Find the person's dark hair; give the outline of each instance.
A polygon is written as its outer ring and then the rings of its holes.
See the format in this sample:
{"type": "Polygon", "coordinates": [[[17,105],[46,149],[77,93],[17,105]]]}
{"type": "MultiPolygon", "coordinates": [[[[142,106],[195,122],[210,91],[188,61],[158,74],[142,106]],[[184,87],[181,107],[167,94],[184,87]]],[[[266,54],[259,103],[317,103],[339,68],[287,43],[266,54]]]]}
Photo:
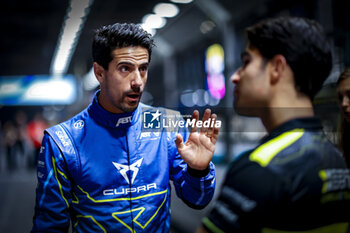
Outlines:
{"type": "MultiPolygon", "coordinates": [[[[350,123],[346,121],[345,117],[342,117],[340,124],[340,133],[339,148],[342,152],[347,163],[348,167],[350,167],[350,143],[349,145],[350,137],[350,123]]],[[[337,82],[338,87],[343,80],[348,79],[350,78],[350,68],[348,68],[344,70],[340,75],[337,82]]]]}
{"type": "Polygon", "coordinates": [[[321,26],[316,22],[310,19],[291,17],[281,17],[263,21],[246,29],[246,34],[248,41],[248,46],[257,49],[266,60],[272,59],[275,55],[279,54],[283,55],[293,72],[297,90],[307,95],[312,99],[321,88],[325,80],[328,76],[332,67],[332,57],[330,45],[321,26]]]}
{"type": "Polygon", "coordinates": [[[116,23],[112,25],[103,26],[95,31],[92,46],[92,51],[93,61],[98,63],[100,65],[105,69],[108,69],[109,62],[113,59],[112,55],[112,51],[117,48],[122,48],[132,46],[139,46],[143,47],[147,49],[149,54],[149,62],[151,59],[152,48],[154,47],[154,42],[151,35],[147,32],[140,26],[135,24],[129,23],[116,23]]]}
{"type": "Polygon", "coordinates": [[[339,85],[341,81],[346,80],[344,79],[350,78],[350,68],[346,68],[340,75],[337,81],[337,85],[339,85]]]}

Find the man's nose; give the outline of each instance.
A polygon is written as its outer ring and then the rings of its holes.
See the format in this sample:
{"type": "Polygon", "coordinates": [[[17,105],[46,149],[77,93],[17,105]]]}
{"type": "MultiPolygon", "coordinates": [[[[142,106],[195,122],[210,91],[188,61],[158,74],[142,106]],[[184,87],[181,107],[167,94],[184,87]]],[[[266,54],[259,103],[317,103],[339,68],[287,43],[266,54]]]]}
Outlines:
{"type": "Polygon", "coordinates": [[[139,70],[136,70],[133,77],[131,81],[131,85],[133,88],[136,87],[141,87],[143,83],[141,74],[139,70]]]}
{"type": "Polygon", "coordinates": [[[236,72],[232,74],[231,78],[231,82],[235,83],[236,85],[240,80],[240,76],[241,68],[239,68],[236,72]]]}
{"type": "Polygon", "coordinates": [[[348,96],[346,95],[345,94],[342,98],[341,105],[342,107],[346,107],[350,105],[350,100],[348,96]]]}

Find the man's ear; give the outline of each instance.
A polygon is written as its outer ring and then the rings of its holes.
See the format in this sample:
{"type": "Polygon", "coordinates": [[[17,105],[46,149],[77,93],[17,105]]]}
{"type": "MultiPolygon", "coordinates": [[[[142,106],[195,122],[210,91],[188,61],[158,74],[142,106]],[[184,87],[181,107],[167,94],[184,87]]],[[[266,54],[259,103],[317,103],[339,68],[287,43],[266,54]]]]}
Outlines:
{"type": "Polygon", "coordinates": [[[287,64],[288,65],[284,56],[279,54],[277,55],[276,55],[269,61],[270,63],[270,72],[271,80],[270,78],[271,84],[273,84],[277,83],[282,76],[283,76],[286,69],[287,64]]]}
{"type": "Polygon", "coordinates": [[[97,79],[100,84],[104,82],[105,76],[105,69],[100,65],[96,62],[95,63],[94,61],[93,66],[94,73],[97,79]]]}

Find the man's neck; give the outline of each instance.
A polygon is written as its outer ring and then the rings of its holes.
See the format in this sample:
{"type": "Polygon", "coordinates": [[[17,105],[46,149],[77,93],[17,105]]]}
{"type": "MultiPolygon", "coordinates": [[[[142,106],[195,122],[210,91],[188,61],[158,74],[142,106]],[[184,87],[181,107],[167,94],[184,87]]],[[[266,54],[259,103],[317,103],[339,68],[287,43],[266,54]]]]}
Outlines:
{"type": "Polygon", "coordinates": [[[307,96],[301,95],[295,98],[287,99],[275,99],[268,109],[260,115],[260,117],[267,131],[270,132],[277,127],[290,120],[298,118],[309,117],[314,117],[314,112],[311,100],[307,96]]]}

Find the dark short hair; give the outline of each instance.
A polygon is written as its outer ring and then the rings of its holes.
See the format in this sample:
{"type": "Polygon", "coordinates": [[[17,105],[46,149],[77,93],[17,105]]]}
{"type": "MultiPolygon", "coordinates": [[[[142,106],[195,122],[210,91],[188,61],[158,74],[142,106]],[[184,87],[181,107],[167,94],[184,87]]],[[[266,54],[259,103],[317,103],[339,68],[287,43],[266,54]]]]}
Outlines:
{"type": "Polygon", "coordinates": [[[249,46],[258,50],[264,58],[268,60],[272,59],[275,55],[280,54],[284,56],[287,62],[292,69],[297,90],[307,95],[312,99],[321,88],[324,82],[330,73],[332,66],[332,58],[331,47],[321,26],[316,21],[304,18],[288,17],[281,17],[263,21],[246,29],[246,35],[248,40],[249,46]]]}
{"type": "Polygon", "coordinates": [[[108,69],[108,65],[113,58],[112,56],[112,52],[114,49],[127,47],[132,46],[139,46],[143,47],[147,49],[149,54],[149,62],[151,59],[152,48],[154,47],[154,42],[151,35],[140,26],[135,24],[129,23],[116,23],[112,25],[103,26],[95,31],[92,46],[92,51],[93,61],[98,63],[100,65],[105,69],[108,69]]]}

